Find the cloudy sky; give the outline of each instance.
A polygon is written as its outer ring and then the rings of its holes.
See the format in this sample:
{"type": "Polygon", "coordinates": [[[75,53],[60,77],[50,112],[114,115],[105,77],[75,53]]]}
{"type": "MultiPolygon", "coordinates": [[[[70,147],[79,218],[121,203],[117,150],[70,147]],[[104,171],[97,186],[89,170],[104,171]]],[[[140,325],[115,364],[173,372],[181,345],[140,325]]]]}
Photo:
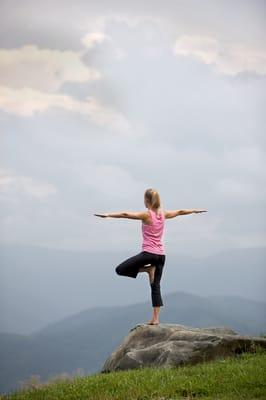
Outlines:
{"type": "Polygon", "coordinates": [[[128,251],[132,255],[141,250],[140,220],[102,219],[92,216],[96,212],[144,211],[143,194],[146,188],[153,187],[159,191],[164,209],[199,208],[207,209],[208,213],[187,215],[166,221],[165,250],[203,256],[225,249],[266,246],[266,205],[265,130],[266,64],[265,28],[266,4],[264,0],[224,0],[134,1],[123,0],[71,1],[1,0],[0,27],[0,244],[15,243],[60,249],[128,251]]]}

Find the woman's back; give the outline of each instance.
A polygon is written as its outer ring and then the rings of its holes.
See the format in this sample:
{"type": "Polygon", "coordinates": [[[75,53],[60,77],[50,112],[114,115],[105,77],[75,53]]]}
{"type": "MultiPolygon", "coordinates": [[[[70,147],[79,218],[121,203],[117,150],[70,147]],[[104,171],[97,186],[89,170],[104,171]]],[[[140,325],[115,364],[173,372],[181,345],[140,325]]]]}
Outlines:
{"type": "Polygon", "coordinates": [[[145,251],[157,254],[165,254],[164,246],[162,242],[162,238],[164,231],[165,216],[163,210],[159,210],[158,213],[155,210],[149,209],[150,217],[150,223],[146,224],[142,221],[142,234],[143,236],[142,251],[145,251]]]}

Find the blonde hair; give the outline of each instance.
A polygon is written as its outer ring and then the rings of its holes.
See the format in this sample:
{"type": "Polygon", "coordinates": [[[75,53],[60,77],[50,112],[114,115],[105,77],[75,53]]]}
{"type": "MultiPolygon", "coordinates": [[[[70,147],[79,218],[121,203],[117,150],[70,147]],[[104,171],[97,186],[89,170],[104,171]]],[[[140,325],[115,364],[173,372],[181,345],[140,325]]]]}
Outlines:
{"type": "Polygon", "coordinates": [[[152,188],[150,188],[146,190],[144,196],[148,203],[151,207],[152,209],[156,209],[157,210],[161,207],[161,203],[160,198],[158,191],[152,188]]]}

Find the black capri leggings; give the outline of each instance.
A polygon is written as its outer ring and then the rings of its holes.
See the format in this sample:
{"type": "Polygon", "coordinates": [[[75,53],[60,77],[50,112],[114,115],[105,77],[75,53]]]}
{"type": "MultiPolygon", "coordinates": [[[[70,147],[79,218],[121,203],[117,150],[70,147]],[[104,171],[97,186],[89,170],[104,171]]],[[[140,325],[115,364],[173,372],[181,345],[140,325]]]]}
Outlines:
{"type": "Polygon", "coordinates": [[[160,282],[165,262],[165,255],[163,255],[152,253],[145,251],[143,251],[138,254],[127,259],[117,266],[115,270],[117,274],[134,278],[136,278],[140,268],[147,264],[150,264],[155,267],[154,281],[150,284],[151,288],[151,295],[152,303],[153,307],[163,306],[160,288],[160,282]]]}

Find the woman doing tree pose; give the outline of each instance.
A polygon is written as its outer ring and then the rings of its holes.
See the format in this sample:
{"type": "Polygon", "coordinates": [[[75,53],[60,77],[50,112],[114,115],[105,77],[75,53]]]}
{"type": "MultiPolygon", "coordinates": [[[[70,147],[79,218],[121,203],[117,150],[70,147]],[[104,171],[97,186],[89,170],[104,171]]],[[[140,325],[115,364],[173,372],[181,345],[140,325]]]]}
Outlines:
{"type": "Polygon", "coordinates": [[[165,249],[162,240],[164,231],[165,219],[173,218],[182,215],[205,212],[208,210],[192,209],[184,209],[168,211],[162,209],[159,194],[157,190],[150,188],[145,191],[144,196],[144,203],[147,209],[146,211],[136,212],[120,212],[104,214],[93,214],[96,216],[104,218],[106,217],[123,218],[142,220],[142,233],[143,239],[141,252],[127,259],[116,267],[116,273],[120,275],[129,277],[136,278],[139,272],[147,272],[149,275],[153,313],[152,319],[147,323],[150,325],[158,325],[160,308],[163,304],[160,288],[160,283],[165,262],[165,249]]]}

